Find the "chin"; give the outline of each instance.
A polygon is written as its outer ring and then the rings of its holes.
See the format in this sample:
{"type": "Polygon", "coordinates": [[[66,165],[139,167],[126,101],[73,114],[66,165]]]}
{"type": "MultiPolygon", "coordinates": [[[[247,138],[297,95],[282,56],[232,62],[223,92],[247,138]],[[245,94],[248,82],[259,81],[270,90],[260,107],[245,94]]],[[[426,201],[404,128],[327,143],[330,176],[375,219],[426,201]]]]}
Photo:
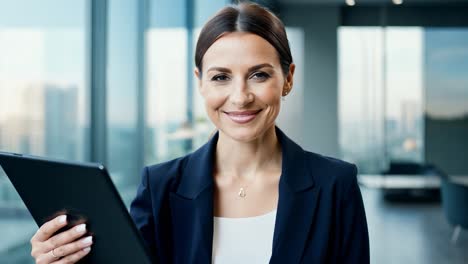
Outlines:
{"type": "Polygon", "coordinates": [[[219,129],[227,136],[233,139],[234,140],[241,142],[246,143],[253,141],[259,138],[262,134],[266,132],[267,131],[260,131],[262,130],[255,126],[235,127],[229,126],[231,127],[223,127],[219,129]]]}

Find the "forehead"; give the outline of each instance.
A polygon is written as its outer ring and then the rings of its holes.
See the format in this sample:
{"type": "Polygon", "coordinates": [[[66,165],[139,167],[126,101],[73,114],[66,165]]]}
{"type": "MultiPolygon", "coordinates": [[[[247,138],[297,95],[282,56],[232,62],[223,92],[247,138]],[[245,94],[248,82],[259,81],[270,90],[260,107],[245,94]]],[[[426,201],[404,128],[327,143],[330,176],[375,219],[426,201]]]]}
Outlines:
{"type": "Polygon", "coordinates": [[[262,63],[268,63],[279,67],[279,59],[275,48],[267,41],[261,37],[252,33],[240,32],[233,32],[225,35],[220,38],[213,43],[206,52],[203,58],[203,68],[207,69],[213,66],[220,67],[248,67],[262,63]]]}

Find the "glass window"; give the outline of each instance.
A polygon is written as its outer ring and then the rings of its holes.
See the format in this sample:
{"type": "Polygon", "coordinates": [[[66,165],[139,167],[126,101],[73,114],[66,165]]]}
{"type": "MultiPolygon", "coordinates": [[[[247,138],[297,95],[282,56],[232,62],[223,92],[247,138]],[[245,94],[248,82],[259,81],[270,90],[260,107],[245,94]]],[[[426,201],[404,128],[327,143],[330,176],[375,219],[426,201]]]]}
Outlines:
{"type": "Polygon", "coordinates": [[[339,32],[339,92],[340,146],[343,158],[357,163],[362,173],[377,173],[385,170],[389,162],[397,160],[421,162],[424,160],[423,114],[423,52],[424,48],[423,35],[423,28],[412,27],[340,27],[339,32]]]}
{"type": "Polygon", "coordinates": [[[107,166],[112,179],[127,206],[134,197],[139,180],[141,168],[138,162],[139,152],[144,150],[139,149],[137,125],[138,115],[137,109],[138,91],[138,30],[138,2],[129,0],[112,0],[108,2],[109,13],[108,21],[107,62],[107,89],[106,93],[107,99],[107,166]]]}
{"type": "Polygon", "coordinates": [[[417,27],[390,27],[386,33],[386,69],[384,74],[386,75],[386,91],[385,95],[386,103],[386,112],[385,119],[387,123],[385,128],[387,154],[389,161],[400,160],[419,162],[423,162],[423,111],[423,79],[424,75],[423,62],[424,39],[423,38],[424,29],[417,27]]]}
{"type": "Polygon", "coordinates": [[[153,163],[181,156],[187,152],[187,141],[190,140],[190,133],[184,133],[184,128],[190,128],[187,118],[187,82],[188,78],[187,69],[187,29],[183,27],[175,27],[159,28],[150,28],[147,34],[148,44],[147,97],[146,101],[147,109],[147,125],[151,131],[149,140],[146,144],[151,144],[151,151],[146,158],[147,163],[153,163]]]}
{"type": "Polygon", "coordinates": [[[425,109],[425,157],[427,162],[435,164],[450,175],[468,175],[468,165],[465,158],[468,144],[468,41],[468,28],[429,28],[424,31],[425,50],[424,55],[424,68],[425,98],[426,102],[425,109]]]}
{"type": "Polygon", "coordinates": [[[146,34],[147,44],[146,111],[146,124],[148,132],[145,144],[149,145],[146,150],[145,164],[153,164],[181,156],[188,151],[191,138],[191,125],[188,121],[187,112],[187,91],[188,77],[187,68],[188,58],[187,1],[151,0],[150,5],[150,26],[146,34]]]}
{"type": "Polygon", "coordinates": [[[398,160],[431,163],[451,174],[466,174],[468,169],[461,157],[466,150],[468,129],[466,125],[468,113],[468,74],[468,30],[460,28],[388,27],[341,27],[338,32],[339,36],[339,89],[340,145],[343,157],[359,164],[362,173],[377,173],[385,169],[390,161],[398,160]]]}
{"type": "Polygon", "coordinates": [[[383,98],[383,43],[383,31],[377,27],[340,27],[338,33],[339,77],[338,81],[339,91],[339,110],[339,141],[342,158],[357,163],[361,172],[377,172],[381,170],[384,157],[384,120],[385,106],[383,98]]]}
{"type": "MultiPolygon", "coordinates": [[[[87,106],[86,64],[86,5],[87,1],[64,2],[59,0],[31,1],[0,1],[0,150],[4,151],[25,153],[64,159],[82,161],[86,159],[87,155],[85,131],[89,125],[87,106]]],[[[29,241],[37,227],[7,178],[0,169],[0,229],[2,233],[0,240],[0,263],[31,263],[29,241]]]]}

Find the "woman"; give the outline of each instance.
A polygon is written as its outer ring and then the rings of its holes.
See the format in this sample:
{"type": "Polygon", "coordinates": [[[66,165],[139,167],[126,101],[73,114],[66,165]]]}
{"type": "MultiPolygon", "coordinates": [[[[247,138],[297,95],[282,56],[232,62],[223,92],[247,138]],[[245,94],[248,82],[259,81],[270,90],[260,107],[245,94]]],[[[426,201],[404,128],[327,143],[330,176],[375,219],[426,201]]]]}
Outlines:
{"type": "MultiPolygon", "coordinates": [[[[208,143],[189,155],[161,164],[144,168],[137,195],[131,206],[131,214],[155,260],[161,263],[369,263],[369,250],[367,224],[361,196],[356,179],[357,169],[353,164],[305,151],[274,125],[280,109],[281,99],[289,94],[293,86],[294,65],[283,23],[274,15],[257,4],[243,3],[223,8],[202,29],[196,48],[195,69],[200,93],[204,97],[207,114],[218,130],[208,143]]],[[[74,262],[89,253],[90,240],[86,245],[77,240],[81,233],[70,230],[50,238],[51,234],[64,225],[58,218],[43,225],[32,239],[33,256],[44,263],[55,261],[60,257],[74,262]]]]}

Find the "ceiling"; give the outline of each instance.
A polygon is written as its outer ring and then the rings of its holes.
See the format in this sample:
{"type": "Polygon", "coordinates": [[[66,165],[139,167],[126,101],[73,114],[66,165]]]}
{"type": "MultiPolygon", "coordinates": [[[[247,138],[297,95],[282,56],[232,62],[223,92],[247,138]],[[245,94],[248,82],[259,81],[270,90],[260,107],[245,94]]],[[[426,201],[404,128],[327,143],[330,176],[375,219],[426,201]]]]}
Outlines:
{"type": "MultiPolygon", "coordinates": [[[[324,5],[331,4],[329,5],[341,4],[345,4],[345,0],[278,0],[276,1],[282,4],[315,4],[324,5]]],[[[434,4],[452,4],[463,3],[468,4],[468,0],[403,0],[403,4],[429,4],[427,5],[434,4]]],[[[356,6],[360,4],[379,4],[377,5],[384,4],[392,4],[392,0],[355,0],[356,6]]]]}

